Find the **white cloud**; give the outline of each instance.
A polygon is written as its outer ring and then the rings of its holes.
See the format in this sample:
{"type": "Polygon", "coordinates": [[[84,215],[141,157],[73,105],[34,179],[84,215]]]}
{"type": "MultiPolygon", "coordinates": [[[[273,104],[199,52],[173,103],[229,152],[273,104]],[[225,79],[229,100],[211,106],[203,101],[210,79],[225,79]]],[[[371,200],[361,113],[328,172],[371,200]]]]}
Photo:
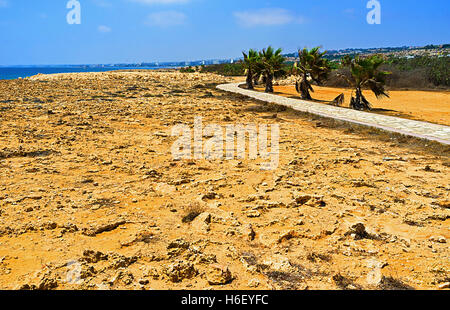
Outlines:
{"type": "Polygon", "coordinates": [[[148,5],[157,4],[182,4],[190,2],[190,0],[130,0],[128,1],[139,3],[148,5]]]}
{"type": "Polygon", "coordinates": [[[150,14],[145,22],[145,24],[152,26],[166,27],[173,26],[183,25],[186,22],[187,18],[185,14],[181,12],[175,11],[160,11],[162,12],[157,12],[150,14]]]}
{"type": "Polygon", "coordinates": [[[239,24],[247,27],[260,26],[269,26],[282,25],[294,23],[304,23],[304,18],[300,17],[285,9],[277,8],[271,9],[262,9],[250,11],[241,11],[233,13],[239,24]]]}
{"type": "Polygon", "coordinates": [[[101,26],[98,26],[97,30],[102,33],[107,33],[111,32],[112,29],[110,27],[103,25],[99,25],[101,26]]]}

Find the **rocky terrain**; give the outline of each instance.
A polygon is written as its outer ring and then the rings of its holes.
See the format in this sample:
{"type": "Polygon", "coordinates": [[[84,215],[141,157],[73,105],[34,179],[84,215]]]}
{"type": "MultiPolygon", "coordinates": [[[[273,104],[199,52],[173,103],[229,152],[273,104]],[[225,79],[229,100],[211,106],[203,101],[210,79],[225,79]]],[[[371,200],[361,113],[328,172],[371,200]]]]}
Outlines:
{"type": "Polygon", "coordinates": [[[214,86],[231,80],[210,74],[184,74],[176,72],[116,72],[42,75],[22,80],[0,81],[0,289],[424,289],[445,289],[450,287],[450,197],[450,161],[448,148],[442,147],[441,153],[410,145],[415,140],[384,139],[352,129],[328,127],[326,122],[288,110],[217,91],[214,86]],[[170,150],[175,138],[170,136],[172,127],[180,123],[192,126],[195,116],[203,116],[203,123],[230,124],[245,123],[280,124],[280,164],[276,171],[259,170],[259,160],[173,160],[170,150]]]}

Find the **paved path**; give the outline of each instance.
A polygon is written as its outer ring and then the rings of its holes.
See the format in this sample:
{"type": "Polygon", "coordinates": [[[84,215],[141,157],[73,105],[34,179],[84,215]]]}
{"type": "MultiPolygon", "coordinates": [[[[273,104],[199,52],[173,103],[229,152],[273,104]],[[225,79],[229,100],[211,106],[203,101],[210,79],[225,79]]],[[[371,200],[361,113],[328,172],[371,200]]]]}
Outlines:
{"type": "Polygon", "coordinates": [[[337,107],[324,104],[306,101],[298,99],[293,99],[271,94],[248,90],[239,87],[240,83],[218,85],[217,88],[224,91],[240,94],[249,97],[259,100],[289,107],[297,111],[306,112],[328,118],[331,118],[344,121],[377,128],[406,135],[428,140],[437,141],[444,144],[450,145],[450,126],[441,125],[389,116],[337,107]]]}

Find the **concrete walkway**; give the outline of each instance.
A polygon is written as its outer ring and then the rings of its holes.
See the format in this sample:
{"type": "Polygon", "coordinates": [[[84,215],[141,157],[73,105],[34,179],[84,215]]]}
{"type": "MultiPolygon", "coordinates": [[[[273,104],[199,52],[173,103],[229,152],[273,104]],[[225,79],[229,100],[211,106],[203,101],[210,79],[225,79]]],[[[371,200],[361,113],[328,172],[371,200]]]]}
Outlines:
{"type": "Polygon", "coordinates": [[[227,84],[219,85],[216,87],[221,90],[242,95],[259,100],[280,105],[286,106],[298,111],[314,114],[325,117],[377,128],[410,136],[439,142],[445,144],[450,145],[450,126],[441,125],[389,116],[343,108],[297,99],[293,99],[271,94],[248,90],[239,87],[242,83],[227,84]]]}

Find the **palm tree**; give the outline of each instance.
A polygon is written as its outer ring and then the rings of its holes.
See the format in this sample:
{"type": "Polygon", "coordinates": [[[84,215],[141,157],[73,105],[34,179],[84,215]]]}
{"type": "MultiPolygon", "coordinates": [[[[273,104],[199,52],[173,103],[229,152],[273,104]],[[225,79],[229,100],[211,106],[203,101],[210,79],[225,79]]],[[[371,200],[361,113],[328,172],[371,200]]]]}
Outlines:
{"type": "Polygon", "coordinates": [[[350,67],[351,78],[350,79],[343,75],[339,75],[342,77],[356,90],[356,98],[352,96],[351,100],[350,107],[357,110],[371,110],[371,105],[363,95],[362,90],[364,87],[368,87],[373,92],[377,98],[388,97],[389,96],[385,88],[386,78],[392,72],[380,71],[379,68],[384,62],[384,58],[380,55],[375,55],[364,57],[358,55],[354,57],[344,57],[341,62],[343,66],[347,66],[350,67]]]}
{"type": "Polygon", "coordinates": [[[262,73],[261,72],[261,64],[259,61],[256,72],[254,72],[253,77],[253,83],[255,86],[260,84],[259,83],[259,82],[261,78],[262,73]]]}
{"type": "Polygon", "coordinates": [[[254,80],[257,75],[258,77],[259,58],[259,54],[256,50],[250,49],[248,53],[243,52],[244,60],[244,67],[246,70],[247,79],[246,80],[247,88],[252,90],[253,88],[254,90],[254,80]]]}
{"type": "Polygon", "coordinates": [[[325,81],[330,71],[330,65],[327,59],[323,58],[327,52],[320,52],[320,47],[317,47],[310,50],[307,49],[299,50],[299,61],[294,64],[293,72],[301,77],[299,79],[296,83],[296,90],[301,94],[301,98],[307,100],[312,100],[310,92],[314,92],[314,89],[312,88],[311,81],[315,81],[320,86],[324,80],[325,81]]]}
{"type": "Polygon", "coordinates": [[[285,59],[282,55],[282,49],[274,50],[270,45],[267,49],[263,49],[260,53],[260,66],[261,74],[264,78],[266,86],[265,91],[267,93],[273,93],[273,81],[274,77],[278,77],[284,74],[284,70],[282,68],[283,62],[284,64],[285,59]]]}

